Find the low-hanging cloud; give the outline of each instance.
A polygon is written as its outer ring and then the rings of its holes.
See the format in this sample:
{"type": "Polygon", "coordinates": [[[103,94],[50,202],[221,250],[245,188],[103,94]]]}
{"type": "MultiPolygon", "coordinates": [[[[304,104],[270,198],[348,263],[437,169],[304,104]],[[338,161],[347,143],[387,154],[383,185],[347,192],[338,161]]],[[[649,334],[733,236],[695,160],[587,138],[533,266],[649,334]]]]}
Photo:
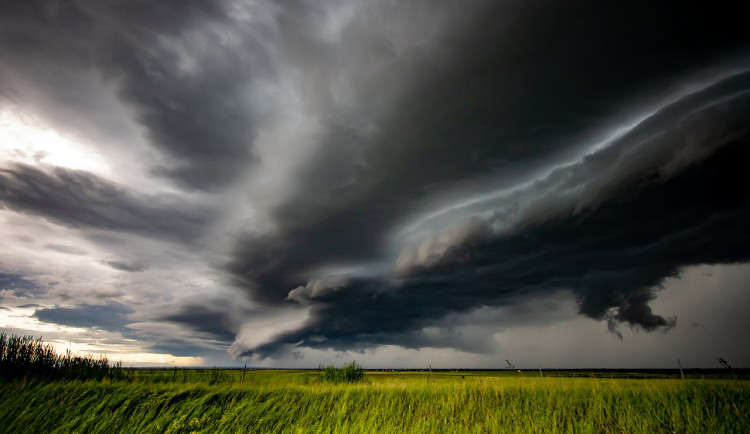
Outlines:
{"type": "Polygon", "coordinates": [[[744,232],[750,199],[741,186],[742,164],[748,156],[750,133],[746,127],[750,112],[750,100],[743,92],[737,97],[734,85],[744,89],[746,76],[717,85],[723,92],[711,88],[657,114],[611,146],[588,155],[579,163],[553,172],[549,177],[536,183],[524,205],[514,209],[514,216],[499,219],[496,213],[487,218],[472,217],[417,245],[410,254],[400,253],[390,277],[350,279],[349,284],[334,290],[313,292],[317,281],[289,292],[288,299],[313,303],[308,321],[303,326],[257,348],[248,348],[247,354],[267,356],[293,345],[341,350],[395,344],[415,347],[443,345],[422,335],[422,330],[449,314],[467,312],[483,307],[510,305],[518,295],[549,294],[561,289],[573,291],[578,300],[580,313],[598,320],[606,320],[614,333],[619,322],[649,331],[672,328],[678,319],[654,313],[649,305],[663,280],[676,275],[683,266],[750,261],[750,250],[740,245],[736,234],[744,232]],[[637,152],[646,153],[639,158],[631,158],[637,152]],[[723,98],[726,91],[734,98],[723,98]]]}

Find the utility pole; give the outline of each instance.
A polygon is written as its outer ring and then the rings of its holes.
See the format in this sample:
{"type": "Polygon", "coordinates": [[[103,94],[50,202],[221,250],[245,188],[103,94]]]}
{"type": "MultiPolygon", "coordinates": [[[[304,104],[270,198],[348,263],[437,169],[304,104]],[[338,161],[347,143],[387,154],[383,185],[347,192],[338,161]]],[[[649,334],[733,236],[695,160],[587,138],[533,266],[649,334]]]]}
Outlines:
{"type": "Polygon", "coordinates": [[[429,372],[427,378],[427,384],[429,384],[431,378],[434,382],[434,377],[432,372],[431,365],[429,365],[429,372]]]}

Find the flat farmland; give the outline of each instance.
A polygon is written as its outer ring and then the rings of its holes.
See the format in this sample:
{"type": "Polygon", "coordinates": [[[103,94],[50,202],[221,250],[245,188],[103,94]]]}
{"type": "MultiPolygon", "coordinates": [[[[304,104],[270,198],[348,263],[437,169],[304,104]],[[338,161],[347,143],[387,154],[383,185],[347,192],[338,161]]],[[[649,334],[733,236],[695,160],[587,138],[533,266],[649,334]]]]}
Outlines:
{"type": "Polygon", "coordinates": [[[349,384],[333,384],[319,381],[317,371],[295,370],[154,370],[129,371],[124,379],[113,381],[54,381],[16,380],[0,382],[0,426],[3,432],[144,432],[148,433],[289,432],[491,432],[750,432],[750,381],[734,379],[629,378],[625,372],[618,378],[602,378],[595,373],[548,373],[541,379],[538,372],[488,371],[436,372],[431,376],[426,372],[390,372],[368,371],[363,382],[349,384]]]}

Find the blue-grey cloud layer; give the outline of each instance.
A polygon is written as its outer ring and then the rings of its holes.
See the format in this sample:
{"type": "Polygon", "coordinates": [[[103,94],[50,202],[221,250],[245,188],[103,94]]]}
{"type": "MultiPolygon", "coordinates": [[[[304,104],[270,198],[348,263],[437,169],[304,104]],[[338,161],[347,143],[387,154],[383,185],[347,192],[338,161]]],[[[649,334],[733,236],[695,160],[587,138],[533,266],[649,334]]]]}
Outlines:
{"type": "Polygon", "coordinates": [[[109,331],[126,331],[125,327],[129,322],[127,315],[134,311],[131,307],[115,302],[110,302],[104,305],[83,305],[73,308],[59,307],[40,309],[36,310],[34,316],[41,321],[55,323],[73,327],[88,328],[97,328],[109,331]]]}
{"type": "Polygon", "coordinates": [[[41,216],[65,225],[77,228],[111,230],[183,241],[188,241],[202,234],[204,227],[209,223],[211,213],[203,207],[186,204],[177,198],[168,196],[140,196],[90,173],[60,168],[45,170],[26,165],[17,164],[0,170],[0,206],[41,216]]]}

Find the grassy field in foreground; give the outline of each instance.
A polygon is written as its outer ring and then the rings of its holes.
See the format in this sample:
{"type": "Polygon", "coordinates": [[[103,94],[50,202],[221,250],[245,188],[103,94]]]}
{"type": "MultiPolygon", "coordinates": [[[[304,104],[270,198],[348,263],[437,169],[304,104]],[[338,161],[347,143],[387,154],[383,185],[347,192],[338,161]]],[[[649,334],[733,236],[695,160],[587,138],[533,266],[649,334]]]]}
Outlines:
{"type": "Polygon", "coordinates": [[[249,371],[243,376],[242,371],[205,370],[201,371],[137,371],[128,381],[68,382],[10,381],[0,382],[0,426],[3,432],[156,432],[162,433],[219,432],[536,432],[750,432],[750,382],[734,380],[544,378],[488,372],[439,372],[428,383],[426,373],[368,372],[364,382],[355,384],[330,384],[317,381],[317,371],[249,371]]]}

